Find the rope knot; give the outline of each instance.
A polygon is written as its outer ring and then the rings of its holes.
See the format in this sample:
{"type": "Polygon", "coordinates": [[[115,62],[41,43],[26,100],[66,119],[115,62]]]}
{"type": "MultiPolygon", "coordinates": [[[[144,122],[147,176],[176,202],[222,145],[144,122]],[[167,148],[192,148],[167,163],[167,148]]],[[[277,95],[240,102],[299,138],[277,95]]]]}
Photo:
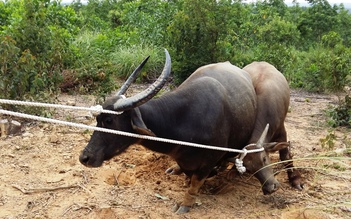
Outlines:
{"type": "Polygon", "coordinates": [[[246,168],[247,167],[243,166],[243,161],[239,158],[238,157],[235,161],[235,165],[237,170],[238,170],[238,172],[242,174],[246,172],[246,168]]]}
{"type": "Polygon", "coordinates": [[[238,171],[238,172],[242,174],[246,172],[246,168],[243,164],[243,160],[245,156],[246,156],[248,152],[246,148],[243,148],[243,152],[240,156],[239,158],[235,159],[235,164],[236,168],[238,171]]]}
{"type": "Polygon", "coordinates": [[[91,106],[90,109],[92,109],[91,115],[92,114],[94,116],[96,116],[100,114],[103,110],[103,107],[100,105],[95,105],[97,106],[91,106]]]}

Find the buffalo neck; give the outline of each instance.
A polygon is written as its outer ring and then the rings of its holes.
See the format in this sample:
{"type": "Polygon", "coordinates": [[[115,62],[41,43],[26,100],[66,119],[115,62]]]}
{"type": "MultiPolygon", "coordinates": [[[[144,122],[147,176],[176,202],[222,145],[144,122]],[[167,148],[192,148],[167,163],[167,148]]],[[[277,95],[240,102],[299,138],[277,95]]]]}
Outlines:
{"type": "MultiPolygon", "coordinates": [[[[165,98],[156,98],[139,107],[140,112],[143,120],[147,128],[151,130],[157,137],[170,139],[177,140],[183,140],[175,137],[179,131],[180,127],[178,127],[177,114],[179,114],[180,107],[169,107],[172,106],[180,106],[180,104],[175,104],[175,101],[171,98],[163,99],[165,98]]],[[[168,143],[161,142],[148,140],[141,140],[140,144],[154,151],[166,154],[171,154],[174,149],[175,149],[176,145],[168,143]]]]}

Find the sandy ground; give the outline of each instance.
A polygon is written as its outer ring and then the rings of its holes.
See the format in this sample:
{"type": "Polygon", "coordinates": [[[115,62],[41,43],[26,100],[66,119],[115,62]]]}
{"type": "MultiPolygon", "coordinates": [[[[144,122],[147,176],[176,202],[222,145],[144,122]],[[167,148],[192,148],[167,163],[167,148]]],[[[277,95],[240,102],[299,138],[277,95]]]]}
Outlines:
{"type": "MultiPolygon", "coordinates": [[[[79,154],[89,140],[91,132],[75,128],[34,122],[26,125],[22,134],[17,136],[0,137],[0,218],[107,218],[205,218],[281,218],[285,219],[296,218],[351,218],[351,131],[340,127],[329,133],[324,112],[328,105],[336,103],[336,95],[318,95],[294,90],[291,94],[290,110],[286,120],[288,134],[295,160],[295,166],[300,168],[306,183],[303,191],[297,191],[289,186],[286,173],[282,172],[279,163],[275,167],[277,178],[284,188],[267,197],[262,194],[258,180],[248,174],[238,175],[231,181],[226,178],[226,171],[206,181],[196,206],[188,214],[177,215],[172,212],[172,207],[181,200],[186,189],[184,176],[167,175],[163,172],[174,163],[171,159],[164,155],[152,152],[138,145],[133,145],[123,154],[105,163],[102,167],[94,169],[86,168],[78,162],[79,154]],[[336,134],[330,148],[321,145],[321,139],[325,139],[331,133],[336,134]]],[[[70,121],[95,125],[95,121],[86,112],[72,113],[59,111],[55,117],[70,121]]],[[[89,106],[93,103],[91,97],[62,95],[60,99],[63,104],[71,104],[83,106],[89,106]]],[[[272,160],[278,163],[278,154],[271,154],[272,160]]]]}

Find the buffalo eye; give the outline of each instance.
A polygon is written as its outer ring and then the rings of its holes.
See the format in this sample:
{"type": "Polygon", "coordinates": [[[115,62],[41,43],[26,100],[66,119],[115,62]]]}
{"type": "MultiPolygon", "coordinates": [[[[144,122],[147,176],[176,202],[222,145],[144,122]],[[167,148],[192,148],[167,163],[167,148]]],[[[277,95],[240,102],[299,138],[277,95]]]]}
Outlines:
{"type": "Polygon", "coordinates": [[[114,120],[110,117],[106,117],[104,121],[105,124],[108,125],[112,125],[113,121],[114,120]]]}
{"type": "Polygon", "coordinates": [[[265,155],[263,158],[263,162],[266,163],[267,161],[267,157],[265,155]]]}

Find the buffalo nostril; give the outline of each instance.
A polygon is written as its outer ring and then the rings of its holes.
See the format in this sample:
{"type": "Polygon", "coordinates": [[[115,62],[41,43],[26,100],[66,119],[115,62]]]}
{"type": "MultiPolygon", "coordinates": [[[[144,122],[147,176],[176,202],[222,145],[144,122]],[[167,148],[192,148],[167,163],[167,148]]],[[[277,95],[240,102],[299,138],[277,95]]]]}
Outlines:
{"type": "Polygon", "coordinates": [[[85,165],[85,163],[86,165],[89,160],[89,157],[86,155],[81,155],[79,158],[80,162],[85,165]]]}
{"type": "Polygon", "coordinates": [[[279,182],[277,183],[266,184],[265,187],[264,185],[262,189],[265,196],[266,195],[271,194],[277,191],[281,186],[279,182]]]}

